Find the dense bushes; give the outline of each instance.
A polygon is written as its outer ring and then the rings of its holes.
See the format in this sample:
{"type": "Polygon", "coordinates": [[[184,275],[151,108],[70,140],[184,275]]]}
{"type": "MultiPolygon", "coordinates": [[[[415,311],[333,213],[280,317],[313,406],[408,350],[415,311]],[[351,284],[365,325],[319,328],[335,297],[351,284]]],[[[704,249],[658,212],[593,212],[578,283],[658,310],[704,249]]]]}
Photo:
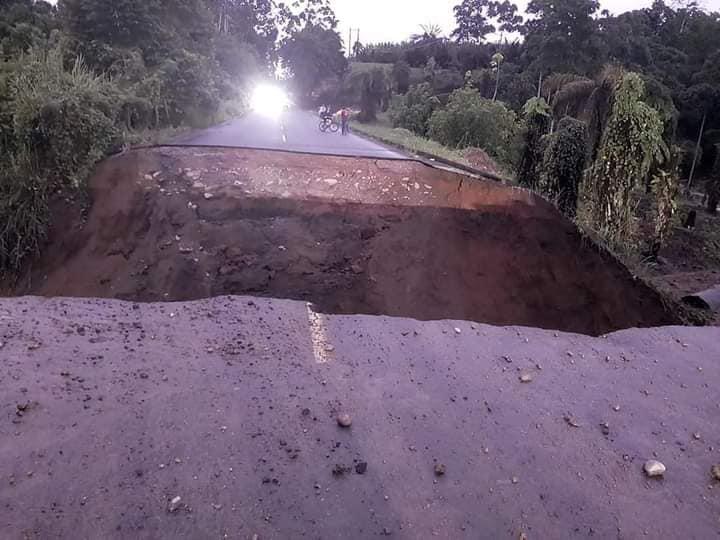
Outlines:
{"type": "Polygon", "coordinates": [[[58,182],[78,186],[93,166],[118,140],[120,132],[115,126],[117,117],[118,91],[105,77],[95,75],[84,66],[81,59],[77,59],[70,71],[64,68],[61,48],[56,48],[49,51],[32,51],[24,57],[18,69],[11,79],[9,109],[12,113],[14,147],[19,154],[28,153],[32,156],[37,171],[50,182],[58,182]]]}
{"type": "Polygon", "coordinates": [[[514,161],[516,148],[516,114],[502,103],[484,99],[476,89],[467,87],[455,91],[451,94],[447,106],[434,112],[429,122],[429,136],[445,145],[458,148],[473,147],[482,148],[505,163],[514,161]]]}
{"type": "Polygon", "coordinates": [[[389,112],[390,117],[394,127],[398,127],[406,129],[418,135],[423,136],[427,134],[429,121],[435,109],[439,106],[440,102],[433,94],[431,86],[428,83],[412,86],[405,95],[394,96],[389,112]]]}
{"type": "Polygon", "coordinates": [[[588,155],[588,136],[586,124],[569,116],[560,120],[556,131],[544,137],[542,143],[544,150],[543,159],[540,165],[540,186],[544,193],[550,198],[555,201],[562,212],[569,217],[574,218],[576,214],[577,208],[579,189],[588,155]]]}
{"type": "Polygon", "coordinates": [[[518,167],[517,178],[519,184],[525,187],[532,188],[538,187],[539,173],[538,169],[543,157],[543,146],[541,142],[543,137],[548,134],[551,121],[550,107],[543,98],[532,97],[528,100],[523,108],[523,123],[522,127],[524,143],[524,147],[518,167]]]}
{"type": "Polygon", "coordinates": [[[45,237],[48,220],[47,202],[49,195],[58,189],[79,187],[98,160],[120,141],[120,131],[116,126],[119,109],[118,89],[104,77],[95,75],[77,58],[71,69],[64,69],[63,51],[58,47],[47,51],[33,50],[23,57],[16,70],[8,77],[6,111],[3,117],[3,155],[0,187],[0,269],[18,268],[25,256],[36,254],[45,237]]]}

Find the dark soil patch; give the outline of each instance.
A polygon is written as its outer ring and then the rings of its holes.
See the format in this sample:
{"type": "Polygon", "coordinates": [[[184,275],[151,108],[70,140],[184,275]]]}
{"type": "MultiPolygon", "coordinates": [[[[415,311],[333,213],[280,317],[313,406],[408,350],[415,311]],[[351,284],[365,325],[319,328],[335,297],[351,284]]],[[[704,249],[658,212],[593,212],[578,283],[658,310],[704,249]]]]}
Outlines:
{"type": "MultiPolygon", "coordinates": [[[[199,187],[192,173],[160,158],[162,173],[147,174],[127,157],[106,163],[92,182],[94,204],[85,227],[78,231],[68,223],[56,225],[54,242],[39,265],[27,275],[17,293],[116,298],[138,301],[181,301],[231,294],[299,299],[313,302],[322,312],[380,314],[421,319],[463,319],[502,325],[522,325],[597,334],[630,327],[679,323],[660,295],[630,274],[626,268],[581,236],[575,227],[542,200],[502,186],[465,182],[459,177],[435,179],[433,170],[421,167],[402,179],[408,185],[424,186],[436,181],[450,198],[463,190],[464,208],[399,203],[399,198],[386,197],[393,204],[367,204],[361,197],[351,200],[352,185],[338,196],[284,197],[282,193],[249,193],[243,171],[222,182],[221,170],[199,187]]],[[[382,184],[376,177],[373,192],[391,190],[392,174],[382,184]]],[[[353,170],[366,160],[344,160],[344,168],[353,170]]]]}

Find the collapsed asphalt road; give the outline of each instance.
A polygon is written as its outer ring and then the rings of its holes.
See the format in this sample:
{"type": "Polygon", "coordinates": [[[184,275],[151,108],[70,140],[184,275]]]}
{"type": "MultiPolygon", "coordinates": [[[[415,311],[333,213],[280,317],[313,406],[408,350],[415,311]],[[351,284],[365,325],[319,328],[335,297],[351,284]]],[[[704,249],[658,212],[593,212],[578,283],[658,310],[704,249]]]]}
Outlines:
{"type": "Polygon", "coordinates": [[[286,141],[282,137],[282,133],[278,122],[253,112],[232,121],[176,139],[173,143],[203,147],[236,147],[277,150],[285,150],[315,154],[327,154],[343,156],[388,159],[407,159],[407,156],[389,148],[351,133],[344,136],[339,133],[323,133],[318,129],[319,119],[315,114],[306,111],[292,110],[285,114],[284,121],[286,128],[286,141]]]}
{"type": "Polygon", "coordinates": [[[720,532],[720,484],[711,477],[711,467],[720,461],[717,385],[720,375],[720,339],[716,328],[671,328],[624,331],[602,339],[523,328],[502,328],[452,321],[426,322],[378,317],[320,315],[303,302],[223,297],[192,303],[134,305],[117,301],[21,298],[0,300],[0,528],[3,538],[367,538],[387,535],[397,538],[642,538],[713,538],[720,532]],[[668,467],[664,478],[647,478],[641,468],[652,457],[668,467]],[[335,420],[340,412],[350,415],[352,426],[342,429],[335,420]]]}

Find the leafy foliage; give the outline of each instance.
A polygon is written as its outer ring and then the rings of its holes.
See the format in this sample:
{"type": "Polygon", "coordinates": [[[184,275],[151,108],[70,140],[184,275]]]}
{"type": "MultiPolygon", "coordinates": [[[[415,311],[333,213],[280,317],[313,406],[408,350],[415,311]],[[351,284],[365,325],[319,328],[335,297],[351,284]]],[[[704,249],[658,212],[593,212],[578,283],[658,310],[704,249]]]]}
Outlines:
{"type": "Polygon", "coordinates": [[[632,231],[632,213],[631,196],[633,188],[641,183],[649,171],[653,161],[661,162],[665,160],[666,147],[662,138],[663,126],[658,113],[643,102],[644,84],[639,74],[629,73],[624,76],[617,89],[610,119],[602,137],[597,159],[593,167],[590,184],[591,218],[594,227],[611,245],[620,246],[628,239],[632,231]]]}
{"type": "Polygon", "coordinates": [[[653,177],[651,184],[655,194],[655,212],[653,238],[651,244],[651,254],[656,258],[661,248],[665,244],[672,227],[674,216],[677,210],[677,199],[679,192],[679,181],[677,169],[678,155],[677,149],[673,149],[670,157],[665,167],[658,170],[653,177]]]}
{"type": "Polygon", "coordinates": [[[378,109],[384,107],[389,101],[391,92],[390,83],[385,71],[380,68],[376,68],[371,71],[359,74],[359,80],[356,84],[360,87],[360,93],[361,111],[359,116],[359,120],[366,122],[375,120],[378,109]]]}
{"type": "Polygon", "coordinates": [[[588,139],[586,123],[566,116],[559,122],[557,130],[543,139],[544,150],[542,162],[540,169],[541,188],[551,199],[556,200],[559,208],[567,216],[572,218],[576,216],[579,189],[588,155],[588,139]]]}
{"type": "Polygon", "coordinates": [[[519,184],[535,190],[539,185],[539,169],[543,156],[543,145],[540,140],[548,133],[551,119],[550,108],[543,98],[534,97],[529,99],[523,108],[523,118],[524,146],[517,172],[517,179],[519,184]]]}
{"type": "Polygon", "coordinates": [[[446,107],[435,111],[430,118],[429,127],[429,135],[442,144],[455,148],[476,147],[482,148],[502,161],[512,161],[513,140],[516,135],[516,115],[503,104],[483,98],[475,88],[465,88],[453,91],[446,107]]]}
{"type": "Polygon", "coordinates": [[[11,108],[14,112],[14,137],[18,148],[25,149],[33,155],[37,168],[51,184],[62,183],[78,187],[93,165],[118,141],[119,132],[115,127],[117,111],[117,89],[104,77],[93,74],[79,58],[75,60],[72,70],[65,71],[61,49],[54,49],[49,51],[32,51],[24,57],[21,66],[14,75],[10,84],[11,108]]]}
{"type": "Polygon", "coordinates": [[[409,90],[411,72],[409,64],[403,60],[398,60],[393,66],[392,76],[395,90],[400,94],[404,94],[409,90]]]}
{"type": "Polygon", "coordinates": [[[428,123],[434,111],[440,104],[439,100],[433,96],[432,87],[427,83],[422,83],[411,87],[405,95],[395,97],[391,105],[389,113],[394,127],[404,128],[420,136],[426,136],[428,129],[428,123]]]}
{"type": "Polygon", "coordinates": [[[320,81],[330,77],[339,78],[345,71],[347,67],[347,61],[342,52],[342,42],[338,33],[334,30],[324,28],[320,26],[308,25],[301,30],[289,36],[283,43],[279,52],[282,57],[296,91],[301,98],[308,100],[320,81]]]}

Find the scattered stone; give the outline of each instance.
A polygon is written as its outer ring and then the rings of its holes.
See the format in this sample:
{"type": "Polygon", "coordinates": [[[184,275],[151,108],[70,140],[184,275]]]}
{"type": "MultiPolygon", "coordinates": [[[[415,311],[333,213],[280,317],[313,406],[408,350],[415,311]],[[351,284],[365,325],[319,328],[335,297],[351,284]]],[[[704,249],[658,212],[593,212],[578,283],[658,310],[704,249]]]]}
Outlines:
{"type": "Polygon", "coordinates": [[[180,496],[176,496],[172,499],[171,499],[168,505],[168,511],[172,513],[179,509],[181,504],[182,500],[180,496]]]}
{"type": "Polygon", "coordinates": [[[386,527],[384,527],[382,533],[385,536],[389,536],[392,534],[390,529],[386,527]]]}
{"type": "Polygon", "coordinates": [[[193,248],[189,246],[180,246],[179,248],[179,252],[183,254],[188,254],[193,252],[193,248]]]}
{"type": "Polygon", "coordinates": [[[610,432],[609,424],[606,422],[604,422],[600,424],[601,430],[603,434],[603,435],[608,436],[610,432]]]}
{"type": "Polygon", "coordinates": [[[446,471],[446,467],[444,464],[438,463],[434,465],[434,472],[436,476],[441,476],[445,475],[446,471]]]}
{"type": "Polygon", "coordinates": [[[620,405],[618,404],[616,404],[612,406],[612,410],[616,412],[618,412],[620,409],[620,405]]]}
{"type": "Polygon", "coordinates": [[[207,200],[212,199],[213,197],[212,193],[206,192],[204,194],[204,198],[207,200]]]}
{"type": "Polygon", "coordinates": [[[141,379],[148,379],[149,377],[149,375],[147,373],[143,372],[141,372],[139,376],[140,376],[141,379]]]}
{"type": "Polygon", "coordinates": [[[356,473],[361,475],[365,473],[367,470],[367,466],[368,466],[367,462],[360,462],[356,464],[355,469],[356,473]]]}
{"type": "Polygon", "coordinates": [[[341,413],[337,415],[337,422],[339,426],[344,428],[348,428],[352,425],[352,420],[349,414],[345,413],[341,413]]]}
{"type": "Polygon", "coordinates": [[[581,426],[580,425],[575,418],[570,415],[566,415],[565,414],[564,419],[569,426],[573,427],[578,428],[581,426]]]}
{"type": "Polygon", "coordinates": [[[341,476],[351,471],[351,468],[340,464],[336,464],[333,469],[332,472],[333,476],[341,476]]]}
{"type": "Polygon", "coordinates": [[[211,506],[216,510],[220,510],[222,509],[222,505],[221,504],[217,504],[213,503],[211,506]]]}
{"type": "Polygon", "coordinates": [[[329,186],[333,186],[337,184],[339,180],[335,179],[328,178],[323,181],[329,186]]]}
{"type": "Polygon", "coordinates": [[[205,184],[201,182],[194,182],[191,186],[195,189],[203,189],[205,188],[205,184]]]}
{"type": "Polygon", "coordinates": [[[711,474],[715,480],[720,481],[720,464],[717,464],[712,466],[711,470],[711,474]]]}
{"type": "Polygon", "coordinates": [[[644,465],[644,471],[648,477],[662,477],[667,469],[664,464],[656,460],[647,460],[644,465]]]}
{"type": "Polygon", "coordinates": [[[336,349],[335,348],[334,346],[330,344],[326,344],[324,347],[325,352],[332,352],[336,349]]]}
{"type": "Polygon", "coordinates": [[[519,478],[517,476],[513,476],[511,480],[512,484],[516,484],[519,483],[519,478]]]}
{"type": "Polygon", "coordinates": [[[302,415],[305,416],[309,416],[310,414],[310,409],[308,408],[303,408],[301,412],[302,415]]]}
{"type": "Polygon", "coordinates": [[[455,326],[454,330],[457,335],[460,335],[461,333],[461,329],[456,327],[455,326]]]}
{"type": "Polygon", "coordinates": [[[527,373],[522,373],[519,378],[520,382],[525,383],[529,383],[533,381],[533,378],[531,374],[527,373]]]}
{"type": "Polygon", "coordinates": [[[363,273],[363,268],[358,264],[353,264],[352,266],[351,264],[351,269],[354,274],[359,274],[363,273]]]}
{"type": "Polygon", "coordinates": [[[693,438],[696,440],[700,440],[701,438],[701,434],[699,432],[695,432],[693,435],[693,438]]]}

